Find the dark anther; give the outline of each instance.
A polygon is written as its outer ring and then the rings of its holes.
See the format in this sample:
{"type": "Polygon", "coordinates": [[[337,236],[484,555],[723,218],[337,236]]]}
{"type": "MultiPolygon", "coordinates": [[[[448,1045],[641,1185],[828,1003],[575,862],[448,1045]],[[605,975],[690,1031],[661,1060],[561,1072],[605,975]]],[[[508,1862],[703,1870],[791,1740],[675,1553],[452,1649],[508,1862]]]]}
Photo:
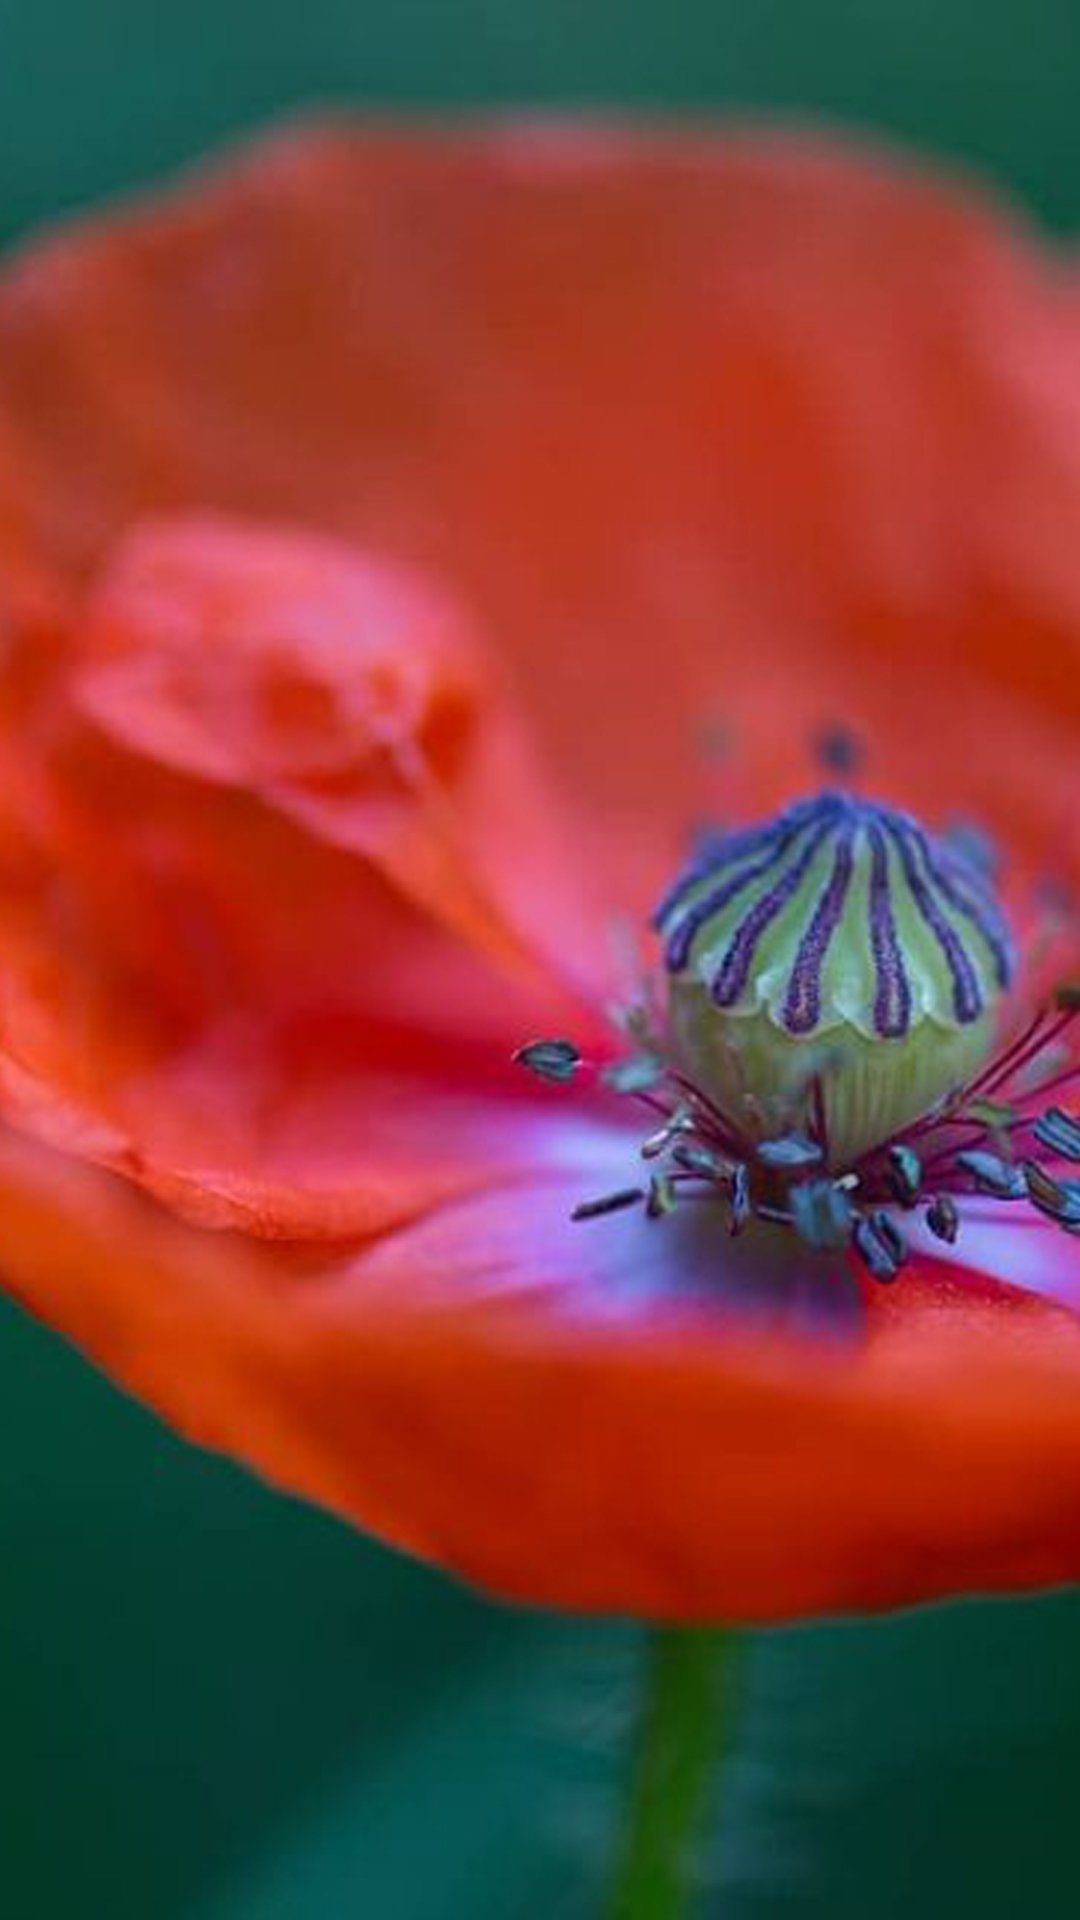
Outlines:
{"type": "Polygon", "coordinates": [[[570,1082],[582,1062],[582,1056],[572,1042],[561,1039],[532,1042],[517,1049],[513,1056],[513,1061],[545,1080],[558,1084],[570,1082]]]}
{"type": "Polygon", "coordinates": [[[927,1209],[925,1217],[928,1228],[937,1238],[948,1244],[956,1243],[959,1227],[959,1214],[955,1203],[949,1195],[938,1195],[927,1209]]]}
{"type": "Polygon", "coordinates": [[[774,1170],[793,1173],[805,1171],[819,1164],[822,1158],[822,1149],[818,1144],[804,1135],[792,1134],[785,1137],[763,1141],[757,1148],[757,1158],[762,1165],[774,1170]]]}
{"type": "Polygon", "coordinates": [[[614,1091],[623,1094],[632,1094],[650,1091],[665,1076],[664,1064],[651,1055],[642,1054],[628,1057],[604,1068],[601,1075],[603,1082],[614,1091]]]}
{"type": "Polygon", "coordinates": [[[654,1219],[664,1217],[673,1211],[677,1203],[677,1194],[669,1176],[657,1173],[650,1181],[645,1210],[648,1217],[654,1219]]]}
{"type": "Polygon", "coordinates": [[[917,1201],[921,1187],[922,1169],[918,1154],[909,1146],[899,1143],[890,1147],[888,1154],[889,1169],[888,1178],[889,1187],[897,1201],[906,1207],[912,1207],[917,1201]]]}
{"type": "Polygon", "coordinates": [[[1030,1200],[1046,1215],[1071,1232],[1080,1231],[1080,1182],[1074,1181],[1058,1182],[1034,1161],[1025,1161],[1024,1166],[1030,1200]]]}
{"type": "Polygon", "coordinates": [[[644,1190],[638,1187],[617,1190],[599,1198],[578,1203],[573,1209],[570,1218],[574,1221],[586,1220],[622,1210],[638,1203],[645,1197],[644,1190]]]}
{"type": "Polygon", "coordinates": [[[853,771],[863,759],[863,748],[860,740],[849,728],[839,723],[830,723],[819,730],[814,737],[813,745],[816,755],[823,767],[832,772],[841,774],[853,771]]]}
{"type": "Polygon", "coordinates": [[[877,1231],[889,1246],[898,1265],[902,1264],[907,1257],[908,1249],[906,1240],[890,1214],[882,1210],[876,1212],[872,1217],[877,1231]]]}
{"type": "Polygon", "coordinates": [[[751,1207],[750,1186],[748,1170],[744,1164],[738,1162],[731,1171],[729,1229],[732,1235],[738,1235],[750,1219],[751,1207]]]}
{"type": "Polygon", "coordinates": [[[1039,1142],[1051,1152],[1072,1161],[1080,1161],[1080,1124],[1058,1107],[1052,1107],[1036,1122],[1033,1131],[1039,1142]]]}
{"type": "Polygon", "coordinates": [[[1057,1010],[1064,1012],[1073,1012],[1080,1011],[1080,982],[1065,982],[1058,985],[1054,992],[1053,998],[1057,1010]]]}
{"type": "Polygon", "coordinates": [[[978,1189],[997,1198],[1009,1200],[1023,1199],[1027,1192],[1027,1183],[1022,1169],[992,1153],[977,1148],[960,1152],[956,1156],[957,1164],[971,1175],[978,1189]]]}
{"type": "Polygon", "coordinates": [[[801,1238],[816,1250],[834,1250],[846,1246],[852,1235],[853,1211],[847,1194],[828,1180],[820,1179],[798,1184],[791,1189],[788,1197],[794,1225],[801,1238]]]}
{"type": "Polygon", "coordinates": [[[641,1143],[640,1150],[641,1156],[646,1159],[654,1159],[669,1148],[678,1134],[693,1130],[694,1122],[692,1116],[686,1108],[678,1108],[663,1125],[641,1143]]]}
{"type": "Polygon", "coordinates": [[[872,1277],[881,1282],[892,1282],[896,1277],[907,1256],[906,1242],[887,1213],[881,1210],[876,1210],[871,1214],[858,1217],[855,1222],[853,1238],[856,1249],[872,1277]]]}
{"type": "Polygon", "coordinates": [[[683,1170],[714,1181],[726,1179],[730,1171],[729,1164],[708,1148],[692,1143],[680,1142],[672,1149],[672,1158],[683,1170]]]}

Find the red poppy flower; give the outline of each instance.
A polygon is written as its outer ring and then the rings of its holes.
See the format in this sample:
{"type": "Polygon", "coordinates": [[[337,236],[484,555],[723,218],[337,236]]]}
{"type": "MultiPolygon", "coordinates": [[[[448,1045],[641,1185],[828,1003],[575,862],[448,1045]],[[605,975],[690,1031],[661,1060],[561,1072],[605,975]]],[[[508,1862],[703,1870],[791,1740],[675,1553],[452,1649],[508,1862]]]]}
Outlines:
{"type": "Polygon", "coordinates": [[[642,928],[699,819],[757,820],[822,784],[812,743],[839,722],[863,744],[874,791],[935,826],[964,815],[995,836],[1017,895],[1080,877],[1073,768],[1080,721],[1080,312],[1071,273],[969,191],[816,139],[639,135],[521,126],[457,135],[295,131],[163,201],[59,236],[16,260],[0,287],[0,756],[0,1212],[3,1273],[14,1292],[190,1435],[504,1596],[662,1617],[767,1619],[1080,1577],[1080,1271],[1062,1118],[1024,1200],[975,1197],[955,1246],[924,1232],[892,1287],[787,1233],[769,1278],[755,1236],[730,1237],[727,1205],[571,1220],[581,1202],[638,1184],[642,1130],[633,1100],[586,1073],[548,1087],[512,1062],[521,1041],[563,1035],[590,1059],[611,1060],[609,918],[642,928]]]}

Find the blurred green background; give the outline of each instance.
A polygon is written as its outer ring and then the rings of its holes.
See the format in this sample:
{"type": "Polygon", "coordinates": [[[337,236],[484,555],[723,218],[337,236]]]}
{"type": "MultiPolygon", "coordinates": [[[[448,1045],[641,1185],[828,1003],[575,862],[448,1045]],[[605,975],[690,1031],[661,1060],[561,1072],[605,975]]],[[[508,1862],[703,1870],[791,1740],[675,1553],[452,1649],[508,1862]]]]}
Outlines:
{"type": "Polygon", "coordinates": [[[312,98],[352,101],[377,108],[546,102],[823,115],[887,132],[974,163],[1023,194],[1051,221],[1072,223],[1080,210],[1080,11],[1075,0],[683,0],[319,0],[29,0],[2,0],[0,7],[0,221],[8,233],[65,207],[147,178],[245,126],[312,98]]]}
{"type": "MultiPolygon", "coordinates": [[[[0,1728],[0,1916],[21,1920],[573,1920],[595,1911],[640,1646],[635,1629],[498,1610],[182,1446],[37,1328],[6,1307],[0,1310],[0,1728]]],[[[52,215],[152,178],[240,128],[314,98],[430,108],[523,101],[812,115],[887,133],[979,168],[1061,230],[1080,216],[1080,6],[1070,0],[548,0],[306,0],[292,7],[251,0],[0,0],[0,233],[9,239],[52,215]]],[[[758,1637],[752,1652],[745,1722],[713,1833],[705,1911],[733,1920],[1054,1919],[1079,1912],[1080,1601],[1058,1595],[1014,1605],[961,1605],[877,1623],[826,1626],[758,1637]]]]}

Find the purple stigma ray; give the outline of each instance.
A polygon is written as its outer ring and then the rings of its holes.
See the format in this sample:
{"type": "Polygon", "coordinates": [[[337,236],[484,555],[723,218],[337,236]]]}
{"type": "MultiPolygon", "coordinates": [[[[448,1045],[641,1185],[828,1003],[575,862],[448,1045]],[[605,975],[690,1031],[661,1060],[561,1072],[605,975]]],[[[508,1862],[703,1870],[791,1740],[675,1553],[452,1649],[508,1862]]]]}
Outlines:
{"type": "MultiPolygon", "coordinates": [[[[757,859],[728,877],[678,919],[664,949],[665,964],[670,972],[678,973],[687,965],[693,941],[702,927],[725,908],[744,888],[769,872],[783,857],[804,826],[803,809],[794,810],[775,822],[764,836],[743,835],[731,837],[739,843],[724,850],[719,859],[714,855],[711,872],[721,874],[739,862],[758,840],[767,850],[757,859]]],[[[703,876],[698,873],[692,884],[697,884],[703,876]]]]}
{"type": "Polygon", "coordinates": [[[733,865],[740,859],[762,848],[775,847],[782,834],[784,823],[781,819],[763,827],[749,829],[726,836],[721,842],[704,848],[697,853],[665,895],[653,913],[651,923],[654,930],[662,932],[664,923],[680,906],[688,893],[704,880],[733,865]]]}
{"type": "Polygon", "coordinates": [[[873,1026],[880,1038],[899,1038],[906,1034],[910,1026],[911,1006],[910,985],[896,931],[889,881],[887,847],[880,826],[870,826],[871,866],[869,888],[869,912],[870,934],[876,979],[873,1026]]]}
{"type": "Polygon", "coordinates": [[[716,915],[724,910],[746,887],[766,874],[781,860],[786,850],[786,842],[781,842],[756,861],[728,879],[687,912],[677,925],[665,947],[665,962],[669,971],[676,973],[681,971],[687,963],[693,942],[700,930],[716,915]]]}
{"type": "Polygon", "coordinates": [[[675,975],[691,964],[695,943],[700,948],[696,968],[718,1008],[736,1006],[748,985],[763,936],[794,899],[823,850],[832,865],[812,889],[794,932],[795,955],[774,993],[773,1018],[792,1035],[812,1035],[823,1019],[824,969],[839,929],[846,924],[852,941],[861,941],[874,973],[870,1028],[880,1039],[902,1038],[911,1029],[914,1001],[910,958],[905,953],[896,916],[898,897],[908,899],[945,963],[955,1019],[964,1026],[981,1015],[992,979],[1003,990],[1012,978],[1013,952],[1007,924],[989,884],[957,854],[927,837],[912,816],[835,790],[792,805],[768,825],[726,834],[701,847],[653,919],[663,937],[666,968],[675,975]],[[856,909],[851,906],[855,876],[865,867],[867,893],[856,909]],[[734,906],[732,923],[722,935],[717,920],[734,906]],[[977,944],[967,940],[968,927],[978,936],[977,944]]]}
{"type": "Polygon", "coordinates": [[[1012,977],[1014,960],[1012,945],[1002,917],[988,896],[979,897],[982,891],[973,873],[953,871],[926,846],[925,851],[928,870],[948,903],[975,927],[990,951],[997,983],[1003,989],[1009,985],[1012,977]],[[967,893],[965,883],[970,884],[972,892],[967,893]]]}
{"type": "Polygon", "coordinates": [[[710,983],[711,995],[716,1004],[723,1007],[732,1005],[744,988],[757,946],[765,931],[794,896],[822,846],[834,828],[834,821],[827,819],[815,832],[772,889],[754,905],[735,931],[720,967],[710,983]]]}
{"type": "MultiPolygon", "coordinates": [[[[704,880],[717,877],[750,855],[766,849],[773,856],[783,853],[805,826],[817,823],[821,816],[823,800],[831,803],[836,797],[831,795],[795,804],[774,820],[764,825],[735,831],[711,842],[697,852],[651,916],[654,930],[664,932],[664,924],[677,912],[688,894],[704,880]]],[[[709,907],[709,914],[720,909],[709,907]]]]}
{"type": "Polygon", "coordinates": [[[812,1031],[820,1016],[822,970],[831,940],[842,915],[854,867],[854,831],[849,827],[842,830],[829,880],[817,903],[810,924],[799,945],[792,971],[783,1011],[783,1023],[792,1034],[812,1031]]]}
{"type": "Polygon", "coordinates": [[[954,1008],[957,1020],[962,1024],[969,1024],[982,1013],[983,999],[970,958],[962,942],[943,914],[934,896],[932,881],[921,873],[911,844],[912,839],[921,854],[925,848],[925,839],[919,830],[887,820],[884,825],[899,853],[907,882],[920,914],[937,941],[949,969],[953,985],[954,1008]]]}

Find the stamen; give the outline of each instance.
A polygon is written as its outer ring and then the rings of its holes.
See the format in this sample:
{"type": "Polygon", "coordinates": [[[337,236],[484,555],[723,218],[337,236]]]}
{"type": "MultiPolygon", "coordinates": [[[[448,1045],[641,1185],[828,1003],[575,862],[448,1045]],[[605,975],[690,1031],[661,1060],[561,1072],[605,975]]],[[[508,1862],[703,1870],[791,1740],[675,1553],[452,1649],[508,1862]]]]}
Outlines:
{"type": "Polygon", "coordinates": [[[540,1078],[555,1084],[565,1084],[571,1081],[582,1063],[582,1056],[572,1042],[562,1039],[534,1041],[517,1049],[512,1057],[514,1062],[525,1067],[540,1078]]]}
{"type": "Polygon", "coordinates": [[[697,1117],[698,1122],[727,1151],[739,1158],[748,1145],[741,1131],[710,1098],[681,1072],[672,1070],[670,1078],[697,1117]]]}
{"type": "Polygon", "coordinates": [[[1052,1107],[1034,1124],[1033,1131],[1036,1139],[1052,1153],[1074,1162],[1080,1162],[1080,1124],[1058,1107],[1052,1107]]]}
{"type": "Polygon", "coordinates": [[[874,1279],[886,1283],[895,1280],[907,1257],[908,1249],[903,1237],[888,1214],[881,1210],[876,1210],[870,1214],[859,1217],[854,1226],[853,1238],[856,1249],[874,1279]]]}
{"type": "MultiPolygon", "coordinates": [[[[910,1253],[898,1220],[919,1207],[927,1232],[948,1245],[958,1238],[965,1198],[1029,1202],[1028,1217],[1080,1236],[1080,1180],[1058,1177],[1061,1160],[1080,1166],[1080,1118],[1047,1098],[1080,1082],[1080,1052],[1066,1038],[1080,1017],[1080,984],[1067,983],[988,1060],[996,1001],[1012,972],[1012,946],[991,888],[989,859],[928,836],[911,817],[844,794],[827,792],[743,833],[710,835],[659,909],[668,991],[667,1007],[647,980],[637,982],[632,1003],[612,1016],[626,1046],[623,1057],[590,1072],[590,1084],[634,1103],[650,1120],[638,1152],[648,1166],[647,1185],[633,1184],[576,1204],[571,1218],[584,1221],[640,1206],[647,1221],[662,1221],[683,1204],[713,1205],[730,1235],[764,1224],[793,1232],[811,1252],[852,1254],[877,1282],[894,1281],[910,1253]]],[[[531,1041],[513,1057],[536,1076],[565,1087],[585,1063],[573,1041],[531,1041]]]]}
{"type": "Polygon", "coordinates": [[[1005,1200],[1024,1199],[1027,1194],[1027,1185],[1022,1169],[986,1150],[972,1149],[959,1152],[955,1157],[957,1165],[970,1174],[979,1190],[1005,1200]]]}
{"type": "Polygon", "coordinates": [[[741,1233],[751,1217],[752,1205],[748,1169],[745,1164],[739,1163],[733,1168],[730,1191],[729,1231],[733,1236],[741,1233]]]}
{"type": "Polygon", "coordinates": [[[689,1144],[680,1141],[672,1148],[672,1157],[676,1164],[685,1171],[715,1181],[723,1180],[729,1171],[729,1166],[707,1147],[699,1145],[689,1144]]]}
{"type": "Polygon", "coordinates": [[[573,1209],[570,1216],[572,1221],[577,1222],[599,1217],[628,1208],[639,1203],[645,1197],[644,1190],[640,1187],[629,1187],[616,1190],[604,1196],[578,1203],[573,1209]]]}
{"type": "Polygon", "coordinates": [[[810,1246],[819,1251],[838,1250],[846,1246],[852,1237],[855,1215],[847,1192],[826,1179],[814,1179],[792,1187],[790,1198],[793,1223],[801,1238],[810,1246]]]}
{"type": "Polygon", "coordinates": [[[992,1095],[1009,1079],[1021,1072],[1029,1063],[1040,1055],[1072,1024],[1080,1007],[1063,1010],[1055,1020],[1046,1008],[1041,1009],[1005,1053],[989,1064],[984,1073],[973,1082],[968,1090],[969,1097],[976,1094],[992,1095]]]}
{"type": "Polygon", "coordinates": [[[1024,1161],[1023,1166],[1029,1196],[1034,1205],[1069,1232],[1080,1232],[1080,1181],[1058,1182],[1034,1161],[1024,1161]]]}
{"type": "MultiPolygon", "coordinates": [[[[962,1220],[957,1200],[974,1191],[1005,1202],[1026,1199],[1056,1228],[1080,1236],[1080,1180],[1059,1180],[1030,1153],[1018,1163],[1009,1158],[1011,1137],[1028,1137],[1044,1152],[1080,1163],[1080,1121],[1056,1106],[1031,1119],[1018,1107],[975,1090],[1007,1082],[1010,1068],[1027,1067],[1060,1032],[1063,1014],[1044,1013],[1029,1023],[993,1064],[934,1113],[832,1178],[823,1171],[828,1159],[819,1137],[794,1130],[760,1140],[746,1153],[728,1140],[728,1126],[708,1096],[657,1056],[646,1088],[638,1054],[627,1058],[627,1073],[605,1073],[607,1087],[662,1115],[663,1124],[640,1144],[643,1158],[659,1162],[645,1189],[635,1184],[578,1204],[570,1217],[580,1222],[642,1205],[646,1219],[662,1221],[674,1211],[680,1199],[723,1202],[727,1232],[739,1235],[754,1219],[794,1231],[806,1247],[824,1253],[851,1248],[872,1277],[882,1283],[896,1279],[908,1256],[908,1245],[889,1209],[890,1204],[913,1209],[928,1184],[935,1190],[923,1216],[929,1232],[948,1245],[956,1241],[962,1220]],[[919,1151],[910,1143],[915,1136],[926,1143],[919,1151]]],[[[577,1050],[568,1042],[540,1042],[519,1050],[518,1058],[535,1072],[534,1051],[539,1048],[539,1071],[564,1076],[577,1050]]]]}
{"type": "Polygon", "coordinates": [[[892,1192],[900,1204],[909,1208],[914,1206],[918,1198],[922,1181],[922,1167],[918,1154],[909,1146],[903,1143],[895,1143],[888,1149],[889,1181],[892,1192]]]}
{"type": "Polygon", "coordinates": [[[823,1161],[827,1164],[830,1159],[828,1126],[822,1072],[814,1073],[811,1083],[811,1118],[813,1134],[820,1147],[823,1161]]]}
{"type": "Polygon", "coordinates": [[[953,1199],[946,1193],[937,1196],[928,1208],[925,1217],[927,1226],[936,1237],[947,1244],[954,1244],[957,1238],[959,1227],[959,1212],[953,1199]]]}
{"type": "Polygon", "coordinates": [[[802,1135],[794,1134],[761,1142],[757,1149],[757,1158],[762,1165],[792,1173],[802,1171],[818,1165],[822,1158],[822,1150],[816,1142],[802,1135]]]}
{"type": "Polygon", "coordinates": [[[672,1178],[665,1174],[655,1174],[650,1181],[645,1208],[648,1218],[656,1219],[664,1217],[673,1211],[677,1203],[677,1194],[672,1178]]]}
{"type": "Polygon", "coordinates": [[[641,1144],[640,1149],[641,1156],[646,1159],[654,1159],[667,1150],[680,1132],[693,1132],[694,1122],[687,1108],[679,1107],[670,1117],[665,1125],[646,1138],[641,1144]]]}
{"type": "Polygon", "coordinates": [[[610,1064],[602,1070],[601,1078],[612,1090],[622,1093],[638,1093],[651,1090],[663,1079],[665,1070],[663,1062],[654,1056],[641,1054],[610,1064]]]}
{"type": "Polygon", "coordinates": [[[1037,1081],[1034,1086],[1025,1089],[1020,1097],[1019,1106],[1029,1106],[1035,1100],[1043,1101],[1052,1093],[1057,1093],[1080,1078],[1080,1061],[1048,1079],[1037,1081]]]}

